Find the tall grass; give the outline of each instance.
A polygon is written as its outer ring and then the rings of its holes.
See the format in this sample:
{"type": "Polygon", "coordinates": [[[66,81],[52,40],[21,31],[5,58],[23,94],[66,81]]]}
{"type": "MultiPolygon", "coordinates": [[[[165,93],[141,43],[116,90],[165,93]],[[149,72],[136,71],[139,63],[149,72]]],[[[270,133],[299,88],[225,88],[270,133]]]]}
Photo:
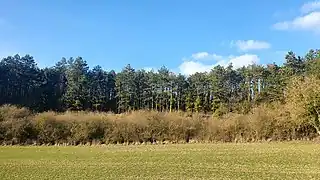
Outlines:
{"type": "Polygon", "coordinates": [[[194,114],[190,116],[184,113],[178,112],[166,113],[150,111],[139,111],[123,114],[98,113],[86,112],[70,112],[62,113],[48,112],[37,114],[32,114],[26,109],[7,105],[0,107],[0,144],[45,144],[49,145],[60,144],[72,145],[85,144],[128,144],[132,143],[136,144],[143,143],[175,143],[198,142],[245,142],[295,140],[306,139],[310,139],[316,137],[316,131],[310,124],[297,122],[293,121],[287,113],[281,111],[280,107],[272,108],[264,106],[259,107],[253,110],[253,112],[246,115],[236,114],[228,114],[220,118],[204,116],[200,114],[194,114]]]}

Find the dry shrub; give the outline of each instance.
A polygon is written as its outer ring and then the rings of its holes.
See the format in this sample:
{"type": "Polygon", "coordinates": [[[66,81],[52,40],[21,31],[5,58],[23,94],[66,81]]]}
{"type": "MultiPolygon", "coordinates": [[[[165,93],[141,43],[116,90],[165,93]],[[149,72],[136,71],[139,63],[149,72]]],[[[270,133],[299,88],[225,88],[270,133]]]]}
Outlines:
{"type": "Polygon", "coordinates": [[[249,114],[248,117],[250,122],[250,126],[253,132],[252,133],[253,139],[259,141],[268,140],[274,138],[274,134],[276,130],[275,128],[277,124],[277,112],[273,109],[268,108],[264,106],[260,106],[262,107],[256,108],[254,109],[252,114],[249,114]]]}
{"type": "Polygon", "coordinates": [[[287,102],[286,105],[286,109],[290,114],[291,120],[299,124],[310,125],[320,136],[320,79],[311,75],[310,77],[306,77],[302,78],[301,77],[293,78],[288,87],[286,98],[287,102]]]}
{"type": "Polygon", "coordinates": [[[57,114],[53,112],[48,112],[44,113],[38,114],[34,117],[34,121],[35,127],[37,131],[37,142],[41,144],[54,144],[66,142],[65,140],[69,137],[70,133],[70,126],[68,122],[67,121],[59,120],[57,118],[57,114]]]}
{"type": "Polygon", "coordinates": [[[176,142],[181,140],[188,141],[195,134],[194,131],[195,127],[194,127],[190,118],[179,116],[178,113],[164,113],[152,111],[136,111],[138,112],[129,113],[125,115],[119,116],[113,121],[115,126],[113,130],[112,136],[117,139],[112,139],[113,142],[125,142],[129,143],[136,142],[153,142],[151,143],[158,142],[169,141],[176,142]]]}
{"type": "MultiPolygon", "coordinates": [[[[63,114],[50,113],[50,116],[45,116],[45,119],[42,119],[46,122],[45,125],[47,126],[42,126],[42,131],[48,133],[43,137],[51,137],[47,140],[56,139],[55,143],[65,142],[76,145],[76,144],[93,143],[101,143],[104,139],[106,127],[108,123],[105,114],[101,113],[101,114],[96,113],[76,112],[67,112],[63,114]]],[[[44,112],[43,114],[37,115],[43,117],[44,112]]],[[[35,118],[37,122],[37,117],[35,118]]]]}
{"type": "Polygon", "coordinates": [[[36,134],[31,119],[31,114],[29,110],[25,108],[18,108],[14,106],[9,105],[5,105],[1,107],[0,108],[0,141],[5,144],[22,144],[26,143],[32,139],[35,139],[36,134]]]}
{"type": "Polygon", "coordinates": [[[26,108],[19,108],[15,106],[9,105],[4,105],[0,107],[0,121],[4,121],[10,119],[18,119],[25,118],[31,116],[31,115],[30,111],[26,108]]]}
{"type": "MultiPolygon", "coordinates": [[[[126,141],[133,142],[152,142],[161,141],[165,138],[165,134],[167,134],[168,130],[168,121],[165,119],[161,117],[161,113],[153,111],[149,112],[145,111],[138,111],[129,114],[121,119],[122,124],[126,124],[128,126],[125,131],[126,131],[126,141]],[[133,137],[129,138],[130,134],[133,137]]],[[[118,129],[118,131],[123,131],[120,129],[118,129]]]]}
{"type": "Polygon", "coordinates": [[[0,141],[13,144],[14,143],[22,144],[30,140],[38,142],[40,144],[59,144],[64,143],[72,145],[84,144],[119,143],[160,143],[169,142],[173,143],[198,142],[247,142],[277,140],[287,140],[309,138],[314,137],[315,133],[314,129],[310,124],[303,121],[294,121],[289,111],[285,109],[284,105],[276,105],[272,106],[261,106],[254,109],[249,114],[226,114],[220,117],[214,115],[210,116],[199,113],[196,113],[191,115],[179,112],[172,112],[138,111],[120,114],[82,112],[70,112],[62,113],[48,112],[32,115],[27,109],[8,106],[0,107],[0,141]]]}
{"type": "Polygon", "coordinates": [[[251,128],[249,124],[248,117],[243,115],[237,114],[231,114],[231,113],[223,116],[219,118],[215,117],[207,121],[208,122],[204,125],[206,132],[207,130],[207,141],[224,142],[241,142],[246,141],[244,142],[250,141],[251,137],[252,139],[251,132],[251,128]]]}

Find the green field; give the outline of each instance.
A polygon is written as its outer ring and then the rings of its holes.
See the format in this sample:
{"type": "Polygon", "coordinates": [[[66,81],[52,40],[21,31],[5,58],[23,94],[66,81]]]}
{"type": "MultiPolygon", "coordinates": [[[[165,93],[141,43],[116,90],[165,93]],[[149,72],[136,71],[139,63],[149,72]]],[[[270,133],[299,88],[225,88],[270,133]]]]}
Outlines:
{"type": "Polygon", "coordinates": [[[0,176],[2,180],[9,179],[76,179],[175,179],[309,179],[320,179],[320,145],[309,143],[272,143],[238,144],[192,144],[168,145],[106,146],[84,147],[57,147],[53,146],[49,147],[23,147],[19,146],[15,147],[0,147],[0,176]]]}

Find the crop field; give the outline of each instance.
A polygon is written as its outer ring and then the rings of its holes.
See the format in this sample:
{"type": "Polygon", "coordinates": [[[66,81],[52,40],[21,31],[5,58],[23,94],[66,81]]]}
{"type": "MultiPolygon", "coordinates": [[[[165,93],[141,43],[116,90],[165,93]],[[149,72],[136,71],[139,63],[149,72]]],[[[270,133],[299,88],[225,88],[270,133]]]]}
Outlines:
{"type": "Polygon", "coordinates": [[[313,144],[310,142],[289,142],[287,143],[268,143],[238,144],[234,143],[216,144],[184,144],[162,145],[137,145],[79,146],[68,147],[62,146],[4,146],[0,147],[0,176],[2,180],[9,179],[74,179],[78,180],[83,179],[194,179],[306,179],[320,179],[320,144],[313,144]]]}

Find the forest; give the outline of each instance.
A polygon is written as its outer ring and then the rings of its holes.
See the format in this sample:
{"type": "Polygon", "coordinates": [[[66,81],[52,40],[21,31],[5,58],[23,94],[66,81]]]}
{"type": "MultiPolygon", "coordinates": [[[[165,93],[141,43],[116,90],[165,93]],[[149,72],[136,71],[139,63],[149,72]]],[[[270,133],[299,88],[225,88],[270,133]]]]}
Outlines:
{"type": "MultiPolygon", "coordinates": [[[[273,115],[274,119],[281,117],[287,122],[295,122],[295,125],[285,132],[293,138],[320,133],[320,50],[312,49],[302,57],[291,51],[286,54],[284,64],[280,65],[274,63],[266,65],[255,64],[236,69],[231,64],[227,67],[216,66],[209,72],[196,73],[188,76],[171,72],[166,67],[162,67],[157,71],[136,70],[129,64],[123,68],[121,72],[105,71],[99,65],[90,69],[86,61],[80,57],[67,59],[63,58],[52,67],[39,68],[31,55],[20,56],[16,55],[3,58],[0,63],[0,104],[1,108],[0,113],[1,130],[8,133],[14,125],[7,126],[6,122],[15,119],[22,119],[21,115],[14,114],[10,115],[9,111],[16,111],[21,113],[21,109],[28,111],[27,116],[50,119],[46,116],[52,116],[55,120],[68,113],[87,113],[81,117],[93,115],[89,113],[106,114],[127,114],[138,112],[158,113],[157,118],[169,119],[163,113],[171,115],[175,113],[183,119],[197,115],[204,119],[212,118],[227,119],[234,119],[235,114],[243,116],[246,122],[249,116],[257,115],[257,109],[261,108],[258,113],[269,113],[281,110],[280,114],[273,115]]],[[[196,126],[190,130],[182,129],[184,135],[178,137],[171,134],[167,136],[184,139],[187,133],[189,138],[192,134],[196,137],[204,130],[196,126]]],[[[235,132],[229,139],[234,142],[235,137],[249,131],[243,130],[235,132]]],[[[7,137],[0,137],[0,139],[11,139],[18,134],[12,130],[7,137]]],[[[132,135],[121,136],[121,142],[129,140],[132,135]]],[[[32,139],[39,139],[39,131],[31,131],[37,135],[32,139]]],[[[33,135],[29,133],[25,138],[18,136],[24,141],[33,135]]],[[[267,127],[273,129],[277,125],[272,124],[267,127]]],[[[105,138],[105,128],[100,137],[105,138]]],[[[257,131],[247,137],[257,136],[257,131]]],[[[146,139],[155,138],[154,134],[146,139]]],[[[262,135],[267,138],[273,135],[262,135]]],[[[237,124],[243,122],[234,120],[237,124]]],[[[96,137],[96,131],[91,135],[96,137]]],[[[166,139],[164,135],[162,133],[161,138],[166,139]]],[[[140,137],[137,141],[142,141],[140,137]]],[[[31,123],[33,127],[37,126],[31,123]]]]}

